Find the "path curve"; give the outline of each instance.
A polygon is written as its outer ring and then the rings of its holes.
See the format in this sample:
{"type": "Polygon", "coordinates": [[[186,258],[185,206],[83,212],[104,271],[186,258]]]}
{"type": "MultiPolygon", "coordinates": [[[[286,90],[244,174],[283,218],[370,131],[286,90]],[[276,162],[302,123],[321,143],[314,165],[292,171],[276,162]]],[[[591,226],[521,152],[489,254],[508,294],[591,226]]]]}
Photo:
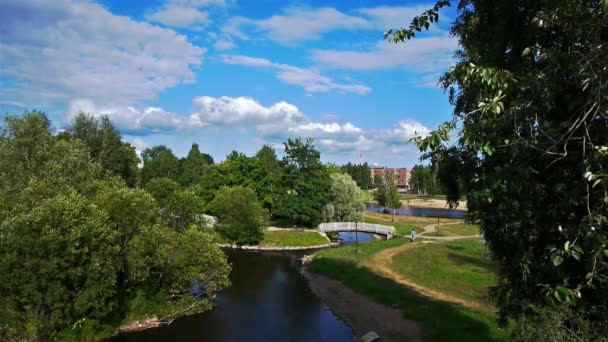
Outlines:
{"type": "Polygon", "coordinates": [[[417,234],[417,237],[422,237],[426,239],[445,241],[451,241],[465,239],[474,238],[478,238],[482,235],[476,234],[478,235],[458,235],[441,237],[435,236],[429,236],[425,234],[433,233],[437,232],[437,226],[442,225],[451,225],[462,224],[462,222],[448,222],[450,223],[430,224],[423,227],[424,232],[417,234]]]}
{"type": "MultiPolygon", "coordinates": [[[[426,243],[435,243],[435,241],[418,241],[392,248],[386,249],[374,254],[367,260],[363,264],[374,273],[388,278],[400,284],[412,289],[422,295],[435,299],[459,304],[471,308],[484,311],[491,311],[495,310],[493,306],[468,301],[425,287],[419,285],[405,278],[393,270],[393,257],[398,254],[410,248],[416,248],[426,243]]],[[[436,237],[424,236],[424,234],[435,232],[437,224],[431,224],[424,227],[425,231],[418,235],[426,239],[437,240],[445,242],[457,240],[477,238],[480,235],[468,236],[436,237]]],[[[452,224],[459,224],[457,223],[449,223],[452,224]]]]}

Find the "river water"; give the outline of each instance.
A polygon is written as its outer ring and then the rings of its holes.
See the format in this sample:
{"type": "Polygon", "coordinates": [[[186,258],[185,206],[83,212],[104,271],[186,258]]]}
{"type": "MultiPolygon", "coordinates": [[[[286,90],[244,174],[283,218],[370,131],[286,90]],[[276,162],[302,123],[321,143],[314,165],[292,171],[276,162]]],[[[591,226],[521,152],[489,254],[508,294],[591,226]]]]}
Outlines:
{"type": "MultiPolygon", "coordinates": [[[[416,216],[429,217],[452,218],[464,218],[468,211],[460,210],[455,210],[436,208],[426,208],[412,207],[406,206],[399,209],[394,210],[396,215],[416,216]]],[[[380,213],[384,212],[385,208],[373,202],[367,202],[366,205],[368,211],[380,213]]],[[[386,209],[391,213],[392,213],[392,209],[386,209]]]]}
{"type": "MultiPolygon", "coordinates": [[[[258,252],[238,250],[224,250],[233,268],[230,276],[232,285],[221,292],[216,299],[216,305],[211,311],[178,319],[168,326],[115,336],[109,341],[116,342],[195,341],[334,341],[353,341],[352,329],[334,315],[331,311],[308,287],[308,281],[299,273],[299,259],[307,252],[258,252]]],[[[358,233],[358,242],[372,241],[372,234],[358,233]]],[[[353,241],[354,234],[341,234],[341,238],[348,243],[353,241]]]]}

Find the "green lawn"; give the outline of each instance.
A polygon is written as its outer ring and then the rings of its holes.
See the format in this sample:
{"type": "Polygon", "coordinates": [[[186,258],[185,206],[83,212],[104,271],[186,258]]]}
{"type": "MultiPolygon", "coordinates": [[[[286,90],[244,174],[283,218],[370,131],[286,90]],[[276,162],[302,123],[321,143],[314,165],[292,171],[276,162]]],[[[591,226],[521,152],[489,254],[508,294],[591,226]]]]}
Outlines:
{"type": "Polygon", "coordinates": [[[323,274],[340,281],[356,291],[369,296],[379,302],[388,305],[395,305],[401,310],[406,318],[417,320],[421,323],[425,332],[433,341],[507,341],[507,331],[498,328],[494,313],[477,311],[455,304],[434,300],[419,294],[391,280],[378,275],[361,264],[370,256],[383,249],[398,246],[409,242],[404,238],[396,238],[387,241],[377,241],[359,245],[359,253],[355,255],[355,246],[351,245],[320,251],[316,253],[310,267],[311,271],[323,274]]]}
{"type": "Polygon", "coordinates": [[[366,223],[370,223],[394,226],[398,234],[406,235],[410,235],[412,229],[415,229],[417,233],[421,233],[425,230],[421,227],[412,223],[400,222],[392,222],[372,217],[366,216],[364,221],[366,223]]]}
{"type": "Polygon", "coordinates": [[[426,234],[429,236],[437,236],[441,237],[452,236],[471,236],[478,235],[480,231],[478,225],[470,224],[466,224],[462,224],[440,225],[437,228],[437,232],[426,234]]]}
{"type": "Polygon", "coordinates": [[[491,305],[488,299],[488,288],[496,283],[495,265],[486,257],[482,257],[483,247],[478,239],[453,241],[448,243],[432,243],[420,245],[415,248],[406,249],[393,257],[393,269],[405,278],[418,285],[444,293],[451,296],[475,303],[481,306],[485,306],[491,309],[491,305]]]}
{"type": "Polygon", "coordinates": [[[297,246],[312,246],[326,244],[329,242],[326,238],[320,235],[315,231],[295,230],[287,230],[283,231],[267,231],[262,242],[261,241],[260,246],[292,247],[297,246]]]}

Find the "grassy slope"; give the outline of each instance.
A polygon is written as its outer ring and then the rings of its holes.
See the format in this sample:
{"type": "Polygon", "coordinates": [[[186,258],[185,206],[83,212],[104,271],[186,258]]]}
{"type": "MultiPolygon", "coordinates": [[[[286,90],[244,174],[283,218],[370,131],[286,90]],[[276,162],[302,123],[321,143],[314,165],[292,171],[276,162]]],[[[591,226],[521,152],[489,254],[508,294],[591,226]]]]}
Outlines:
{"type": "Polygon", "coordinates": [[[470,224],[455,224],[451,225],[439,225],[437,228],[437,232],[426,234],[429,236],[437,236],[441,237],[450,236],[471,236],[478,235],[480,231],[478,225],[470,224]]]}
{"type": "Polygon", "coordinates": [[[482,244],[476,239],[471,240],[463,240],[446,243],[424,244],[414,248],[406,249],[393,257],[393,269],[405,278],[418,285],[444,293],[448,295],[477,303],[481,305],[491,307],[488,297],[488,288],[496,283],[495,265],[486,258],[482,257],[482,244]]]}
{"type": "Polygon", "coordinates": [[[330,241],[328,239],[320,235],[315,231],[287,230],[285,231],[267,231],[265,234],[264,239],[260,244],[260,246],[275,246],[280,247],[303,246],[312,246],[326,244],[330,241]]]}
{"type": "Polygon", "coordinates": [[[412,229],[416,229],[417,234],[424,231],[420,226],[410,223],[404,222],[395,221],[397,222],[391,222],[390,219],[388,221],[383,219],[379,219],[371,216],[365,216],[365,222],[368,223],[381,224],[386,225],[390,225],[394,226],[398,234],[410,235],[412,229]]]}
{"type": "Polygon", "coordinates": [[[369,296],[382,304],[398,306],[406,317],[420,321],[425,331],[433,340],[440,341],[499,341],[506,340],[506,332],[497,327],[494,314],[485,312],[479,312],[454,304],[438,301],[422,296],[411,290],[400,285],[389,279],[380,276],[360,264],[372,254],[384,249],[394,247],[407,243],[405,238],[396,238],[388,241],[378,241],[359,245],[359,254],[355,254],[355,246],[351,245],[321,251],[316,254],[310,267],[311,271],[323,274],[340,281],[356,291],[369,296]]]}

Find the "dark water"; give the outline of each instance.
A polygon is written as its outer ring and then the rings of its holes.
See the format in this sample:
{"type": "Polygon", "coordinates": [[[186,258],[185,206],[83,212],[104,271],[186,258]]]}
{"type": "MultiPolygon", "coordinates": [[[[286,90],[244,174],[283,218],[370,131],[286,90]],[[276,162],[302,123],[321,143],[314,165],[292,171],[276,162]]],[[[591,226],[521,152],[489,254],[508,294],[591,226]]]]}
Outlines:
{"type": "Polygon", "coordinates": [[[338,234],[340,238],[343,242],[347,244],[352,244],[356,242],[354,241],[358,241],[359,243],[370,242],[374,240],[373,236],[374,235],[370,233],[358,232],[359,233],[351,232],[339,232],[338,234]]]}
{"type": "MultiPolygon", "coordinates": [[[[441,209],[431,208],[424,208],[404,207],[401,208],[396,210],[395,213],[396,215],[417,216],[430,217],[453,218],[464,218],[468,211],[458,210],[441,209]]],[[[380,206],[375,203],[368,202],[366,205],[368,211],[380,213],[384,212],[385,208],[380,206]]],[[[392,208],[388,211],[392,213],[392,208]]]]}
{"type": "Polygon", "coordinates": [[[111,339],[112,342],[167,341],[330,341],[353,341],[352,329],[337,318],[309,289],[307,281],[299,272],[298,259],[306,253],[280,252],[282,253],[226,250],[227,255],[233,267],[231,274],[232,285],[218,295],[215,308],[208,312],[178,319],[170,325],[155,329],[121,335],[111,339]]]}

